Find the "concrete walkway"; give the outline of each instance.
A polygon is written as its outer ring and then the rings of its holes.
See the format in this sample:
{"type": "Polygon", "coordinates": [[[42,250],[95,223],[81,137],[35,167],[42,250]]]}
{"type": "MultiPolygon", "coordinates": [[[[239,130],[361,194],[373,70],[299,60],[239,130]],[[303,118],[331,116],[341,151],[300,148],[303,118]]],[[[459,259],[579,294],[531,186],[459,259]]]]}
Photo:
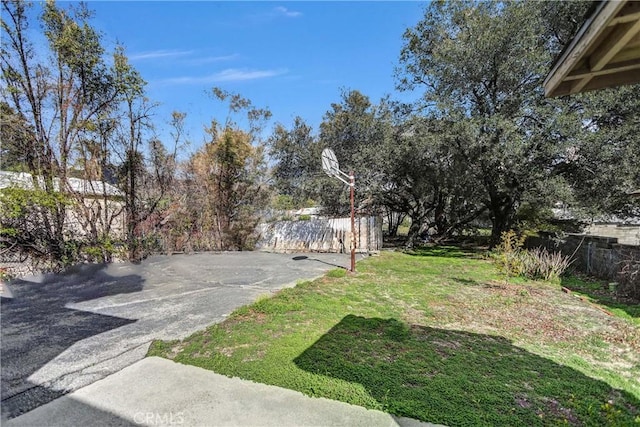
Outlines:
{"type": "Polygon", "coordinates": [[[322,398],[312,398],[291,390],[223,376],[201,368],[179,364],[157,357],[150,357],[136,363],[112,375],[18,417],[5,421],[2,425],[31,427],[78,426],[267,426],[287,427],[313,426],[386,427],[397,426],[416,427],[433,425],[406,418],[395,417],[385,413],[322,398]]]}

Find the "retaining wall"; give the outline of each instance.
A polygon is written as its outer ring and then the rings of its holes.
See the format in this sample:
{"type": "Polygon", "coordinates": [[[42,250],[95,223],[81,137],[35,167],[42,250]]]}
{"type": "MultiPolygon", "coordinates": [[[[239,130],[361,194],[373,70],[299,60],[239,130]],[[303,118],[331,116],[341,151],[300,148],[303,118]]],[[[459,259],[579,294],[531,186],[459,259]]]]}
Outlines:
{"type": "Polygon", "coordinates": [[[634,224],[622,224],[600,223],[595,223],[585,227],[584,234],[596,236],[611,237],[617,238],[617,243],[629,245],[640,245],[640,225],[634,224]]]}
{"type": "Polygon", "coordinates": [[[640,246],[619,244],[617,238],[572,234],[562,238],[558,238],[543,234],[539,237],[529,237],[525,243],[526,248],[543,247],[551,251],[559,251],[564,255],[573,257],[572,267],[579,271],[604,279],[614,281],[618,278],[625,261],[632,259],[640,260],[640,246]]]}

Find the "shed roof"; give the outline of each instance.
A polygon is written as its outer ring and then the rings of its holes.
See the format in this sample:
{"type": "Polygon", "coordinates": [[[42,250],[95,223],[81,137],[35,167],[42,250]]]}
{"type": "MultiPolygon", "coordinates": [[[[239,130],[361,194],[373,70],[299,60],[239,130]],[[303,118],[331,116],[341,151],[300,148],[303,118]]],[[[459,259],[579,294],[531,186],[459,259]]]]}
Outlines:
{"type": "Polygon", "coordinates": [[[553,97],[640,82],[640,0],[612,0],[599,2],[593,12],[583,24],[577,34],[565,48],[554,64],[544,83],[545,96],[553,97]]]}
{"type": "MultiPolygon", "coordinates": [[[[67,180],[70,191],[78,193],[87,196],[102,196],[105,194],[111,197],[122,197],[124,194],[116,187],[110,184],[101,181],[91,180],[87,180],[76,178],[68,178],[67,180]]],[[[29,190],[34,189],[34,182],[31,174],[23,172],[0,171],[0,188],[16,187],[29,190]]],[[[55,191],[60,191],[60,178],[55,178],[53,183],[55,191]]],[[[37,182],[40,187],[44,187],[44,182],[42,177],[38,177],[37,182]]]]}

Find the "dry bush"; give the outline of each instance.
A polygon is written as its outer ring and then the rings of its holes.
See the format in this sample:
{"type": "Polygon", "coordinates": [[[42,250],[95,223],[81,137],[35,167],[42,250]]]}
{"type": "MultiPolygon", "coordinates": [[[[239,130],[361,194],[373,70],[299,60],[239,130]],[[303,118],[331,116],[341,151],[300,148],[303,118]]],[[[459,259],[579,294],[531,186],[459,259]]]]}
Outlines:
{"type": "Polygon", "coordinates": [[[534,279],[542,279],[548,281],[554,281],[559,279],[561,275],[565,272],[572,262],[570,257],[564,255],[560,252],[551,252],[544,248],[537,248],[530,250],[523,250],[523,245],[524,239],[520,237],[512,230],[503,233],[500,244],[497,246],[494,257],[494,262],[499,271],[508,277],[522,276],[534,279]]]}
{"type": "Polygon", "coordinates": [[[637,300],[640,300],[640,256],[636,254],[630,254],[620,261],[620,270],[618,273],[618,281],[619,285],[617,292],[637,300]]]}

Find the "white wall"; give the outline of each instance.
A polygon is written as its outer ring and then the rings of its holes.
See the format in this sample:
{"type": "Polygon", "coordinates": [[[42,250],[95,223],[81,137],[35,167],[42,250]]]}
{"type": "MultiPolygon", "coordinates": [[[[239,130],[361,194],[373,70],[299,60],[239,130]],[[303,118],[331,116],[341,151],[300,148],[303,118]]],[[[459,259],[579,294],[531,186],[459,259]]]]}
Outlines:
{"type": "Polygon", "coordinates": [[[584,231],[584,233],[595,236],[610,237],[618,238],[618,244],[635,245],[640,246],[640,225],[627,225],[605,224],[596,224],[589,225],[584,231]]]}
{"type": "MultiPolygon", "coordinates": [[[[346,253],[350,252],[352,238],[350,218],[334,218],[330,219],[314,219],[303,221],[279,221],[270,223],[260,224],[258,228],[261,237],[257,244],[258,249],[280,252],[321,252],[338,253],[342,251],[346,253]]],[[[382,247],[382,220],[378,217],[364,217],[355,219],[355,239],[357,252],[379,251],[382,247]]]]}

